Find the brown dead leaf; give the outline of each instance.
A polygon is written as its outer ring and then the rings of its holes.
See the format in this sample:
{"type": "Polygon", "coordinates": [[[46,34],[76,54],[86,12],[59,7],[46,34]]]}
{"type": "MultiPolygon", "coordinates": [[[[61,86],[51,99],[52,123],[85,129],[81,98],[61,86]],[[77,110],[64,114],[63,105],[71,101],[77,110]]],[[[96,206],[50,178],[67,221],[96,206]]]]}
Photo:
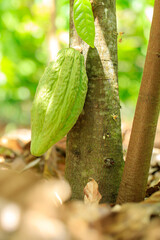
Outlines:
{"type": "Polygon", "coordinates": [[[146,203],[160,203],[160,190],[158,191],[153,194],[143,202],[146,203]]]}
{"type": "Polygon", "coordinates": [[[150,223],[148,229],[147,227],[146,231],[144,235],[144,239],[142,240],[160,240],[160,219],[156,219],[158,218],[155,219],[150,223]]]}
{"type": "Polygon", "coordinates": [[[146,193],[146,197],[148,197],[152,195],[154,193],[160,190],[160,182],[159,180],[158,184],[157,184],[154,186],[147,189],[146,193]]]}
{"type": "Polygon", "coordinates": [[[96,204],[88,205],[85,204],[81,201],[72,201],[63,206],[59,209],[61,217],[66,224],[72,237],[71,239],[80,240],[91,240],[89,239],[96,240],[112,240],[112,238],[108,236],[107,237],[102,236],[102,234],[92,227],[91,224],[93,222],[104,216],[109,215],[111,211],[111,209],[109,205],[94,205],[96,204]]]}
{"type": "Polygon", "coordinates": [[[24,197],[24,193],[29,190],[29,188],[33,187],[41,178],[34,173],[28,172],[21,174],[16,171],[10,170],[0,170],[0,187],[1,185],[0,192],[0,196],[8,200],[15,201],[19,201],[22,196],[22,198],[24,197]]]}
{"type": "Polygon", "coordinates": [[[59,213],[58,208],[62,205],[64,201],[68,200],[71,194],[71,190],[69,184],[64,180],[58,180],[54,179],[47,181],[43,179],[39,176],[32,172],[25,172],[22,174],[17,173],[16,171],[8,170],[0,171],[0,239],[5,240],[9,239],[12,240],[28,240],[26,239],[35,240],[44,240],[49,239],[66,240],[70,240],[67,229],[63,222],[57,218],[59,213]]]}
{"type": "Polygon", "coordinates": [[[91,178],[89,182],[87,184],[84,189],[84,203],[87,204],[98,204],[102,197],[98,190],[98,186],[97,182],[93,179],[91,178]]]}
{"type": "Polygon", "coordinates": [[[12,234],[11,234],[6,238],[2,238],[0,239],[7,240],[52,240],[71,240],[70,236],[63,222],[58,219],[54,218],[53,216],[51,217],[45,215],[36,211],[26,211],[23,215],[21,222],[20,229],[12,234]]]}
{"type": "Polygon", "coordinates": [[[114,239],[119,240],[142,240],[145,233],[147,227],[149,226],[151,219],[152,216],[159,216],[160,212],[160,204],[154,204],[128,203],[129,204],[125,204],[118,208],[118,212],[117,210],[112,212],[111,214],[107,216],[107,215],[93,223],[93,227],[97,229],[102,233],[111,235],[114,239]]]}
{"type": "Polygon", "coordinates": [[[4,137],[0,138],[0,146],[7,148],[13,151],[18,154],[22,152],[22,147],[20,141],[20,140],[15,139],[11,139],[6,136],[2,136],[4,137]]]}
{"type": "Polygon", "coordinates": [[[10,201],[13,201],[23,206],[23,205],[27,206],[28,205],[32,206],[34,205],[37,209],[39,206],[39,210],[44,208],[44,207],[50,211],[49,205],[59,204],[60,205],[65,201],[69,199],[71,194],[71,190],[69,184],[64,180],[63,179],[59,180],[52,178],[52,179],[47,181],[47,180],[42,179],[39,175],[34,172],[30,171],[28,171],[21,173],[11,170],[1,170],[0,173],[0,197],[10,201]]]}
{"type": "Polygon", "coordinates": [[[27,164],[21,171],[21,173],[30,169],[36,166],[37,165],[38,165],[41,160],[41,158],[36,158],[35,160],[27,164]]]}

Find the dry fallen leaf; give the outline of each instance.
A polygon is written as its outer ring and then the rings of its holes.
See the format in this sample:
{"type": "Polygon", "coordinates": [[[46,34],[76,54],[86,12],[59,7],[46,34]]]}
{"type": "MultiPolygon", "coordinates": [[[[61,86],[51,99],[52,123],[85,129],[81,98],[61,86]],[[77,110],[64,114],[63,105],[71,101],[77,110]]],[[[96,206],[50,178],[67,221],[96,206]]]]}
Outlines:
{"type": "MultiPolygon", "coordinates": [[[[13,135],[9,137],[5,135],[5,139],[0,138],[4,146],[1,146],[0,167],[0,240],[44,240],[48,239],[65,240],[151,240],[160,240],[160,187],[159,183],[153,184],[156,179],[160,178],[155,174],[159,174],[160,168],[159,162],[160,150],[156,150],[154,158],[151,163],[152,169],[150,169],[150,173],[152,185],[147,191],[147,195],[148,199],[141,203],[135,203],[125,204],[121,206],[117,205],[112,209],[109,204],[104,205],[98,204],[101,198],[101,195],[98,190],[98,184],[94,179],[90,179],[84,189],[84,202],[71,201],[66,204],[62,204],[71,197],[71,192],[70,186],[62,178],[64,173],[65,161],[65,138],[54,146],[51,150],[49,155],[45,154],[39,159],[30,154],[30,140],[19,142],[20,137],[17,138],[17,130],[13,142],[12,139],[13,135]],[[44,180],[43,171],[38,171],[41,175],[31,169],[40,163],[45,165],[45,171],[52,177],[48,180],[44,180]],[[56,172],[59,179],[54,178],[56,172]],[[23,173],[17,173],[23,169],[23,173]],[[33,171],[27,171],[28,168],[33,171]],[[13,171],[14,168],[18,171],[13,171]]],[[[25,139],[25,134],[22,134],[25,139]]]]}
{"type": "Polygon", "coordinates": [[[61,221],[57,219],[58,209],[65,201],[69,199],[71,194],[71,190],[69,185],[64,179],[58,180],[53,178],[50,180],[45,180],[43,179],[32,171],[26,171],[21,174],[15,171],[11,170],[0,170],[0,186],[1,184],[0,193],[0,240],[5,240],[10,239],[19,240],[23,239],[24,240],[30,239],[31,240],[43,240],[48,239],[67,240],[67,231],[65,225],[61,221]]]}
{"type": "Polygon", "coordinates": [[[89,182],[87,184],[84,189],[84,203],[87,204],[98,204],[102,197],[98,190],[98,186],[97,182],[93,179],[91,178],[89,182]]]}
{"type": "Polygon", "coordinates": [[[112,236],[114,240],[146,240],[143,237],[151,221],[151,217],[154,216],[158,217],[160,213],[160,204],[151,204],[131,203],[127,203],[129,204],[125,204],[118,208],[118,210],[114,211],[109,215],[107,215],[98,220],[93,223],[92,224],[93,228],[95,228],[99,231],[104,234],[108,234],[112,236]]]}
{"type": "Polygon", "coordinates": [[[110,214],[111,213],[111,209],[110,205],[106,204],[107,205],[97,205],[93,204],[89,205],[84,204],[82,201],[72,201],[62,206],[60,210],[60,216],[64,222],[65,222],[72,237],[71,240],[91,240],[89,239],[96,240],[114,240],[110,237],[103,237],[100,232],[99,232],[91,226],[92,222],[93,222],[101,218],[110,214]]]}
{"type": "Polygon", "coordinates": [[[21,171],[21,173],[34,167],[37,165],[38,165],[39,161],[40,163],[41,158],[38,158],[33,161],[28,163],[21,171]]]}
{"type": "Polygon", "coordinates": [[[149,197],[150,196],[154,193],[160,190],[160,180],[157,184],[152,187],[148,188],[146,192],[146,197],[149,197]]]}
{"type": "Polygon", "coordinates": [[[155,219],[151,222],[146,230],[146,232],[144,234],[144,239],[142,240],[159,240],[160,238],[160,218],[157,218],[155,219]]]}
{"type": "Polygon", "coordinates": [[[17,155],[17,153],[20,154],[22,152],[21,141],[17,139],[12,139],[6,136],[2,136],[4,137],[0,138],[0,146],[3,147],[7,149],[7,148],[11,150],[9,151],[13,150],[11,151],[16,153],[17,155]]]}
{"type": "Polygon", "coordinates": [[[158,191],[153,194],[147,199],[143,202],[146,203],[160,203],[160,190],[158,191]]]}

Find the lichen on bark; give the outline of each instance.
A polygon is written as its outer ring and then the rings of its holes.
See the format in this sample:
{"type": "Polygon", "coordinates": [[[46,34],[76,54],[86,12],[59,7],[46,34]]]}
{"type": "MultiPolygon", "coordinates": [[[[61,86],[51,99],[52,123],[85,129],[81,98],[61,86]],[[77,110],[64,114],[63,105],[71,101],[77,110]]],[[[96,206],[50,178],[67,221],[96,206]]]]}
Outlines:
{"type": "Polygon", "coordinates": [[[69,133],[67,139],[66,177],[70,183],[72,188],[72,198],[77,199],[83,199],[83,190],[90,177],[94,178],[99,183],[99,190],[102,195],[102,202],[115,202],[121,178],[123,167],[122,143],[121,130],[120,107],[119,98],[117,70],[118,61],[117,58],[117,38],[116,15],[116,1],[99,0],[99,2],[93,1],[95,22],[96,37],[95,38],[95,48],[93,49],[83,42],[79,38],[74,27],[73,20],[73,0],[70,0],[70,48],[79,45],[82,49],[85,60],[86,68],[89,81],[88,87],[88,91],[83,112],[80,116],[76,124],[69,133]]]}

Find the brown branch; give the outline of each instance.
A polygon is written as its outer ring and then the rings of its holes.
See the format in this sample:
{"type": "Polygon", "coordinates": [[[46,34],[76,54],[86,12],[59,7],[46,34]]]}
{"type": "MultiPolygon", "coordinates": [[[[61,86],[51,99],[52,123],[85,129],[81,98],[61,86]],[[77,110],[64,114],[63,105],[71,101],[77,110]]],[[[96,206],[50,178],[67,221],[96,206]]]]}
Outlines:
{"type": "Polygon", "coordinates": [[[122,181],[120,187],[119,193],[117,201],[118,203],[131,202],[131,201],[136,202],[143,200],[145,193],[146,188],[151,156],[153,147],[157,123],[159,114],[160,106],[160,56],[159,58],[160,50],[160,0],[155,0],[154,13],[152,23],[148,48],[142,81],[137,104],[132,129],[126,160],[122,181]]]}

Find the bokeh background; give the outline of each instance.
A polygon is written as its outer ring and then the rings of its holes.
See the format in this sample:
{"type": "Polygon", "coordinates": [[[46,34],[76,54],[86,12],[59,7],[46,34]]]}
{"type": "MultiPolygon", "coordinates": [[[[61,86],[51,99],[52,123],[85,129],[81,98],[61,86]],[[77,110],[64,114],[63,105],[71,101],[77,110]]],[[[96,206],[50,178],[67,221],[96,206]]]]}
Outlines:
{"type": "MultiPolygon", "coordinates": [[[[0,14],[1,18],[0,23],[0,128],[6,132],[18,127],[30,127],[30,111],[32,102],[38,82],[48,62],[54,58],[58,50],[63,47],[67,47],[69,42],[69,0],[0,0],[0,14]]],[[[118,33],[119,31],[118,42],[119,74],[119,79],[120,97],[122,109],[122,117],[132,118],[139,90],[146,53],[152,16],[154,0],[117,0],[117,11],[118,33]]]]}

